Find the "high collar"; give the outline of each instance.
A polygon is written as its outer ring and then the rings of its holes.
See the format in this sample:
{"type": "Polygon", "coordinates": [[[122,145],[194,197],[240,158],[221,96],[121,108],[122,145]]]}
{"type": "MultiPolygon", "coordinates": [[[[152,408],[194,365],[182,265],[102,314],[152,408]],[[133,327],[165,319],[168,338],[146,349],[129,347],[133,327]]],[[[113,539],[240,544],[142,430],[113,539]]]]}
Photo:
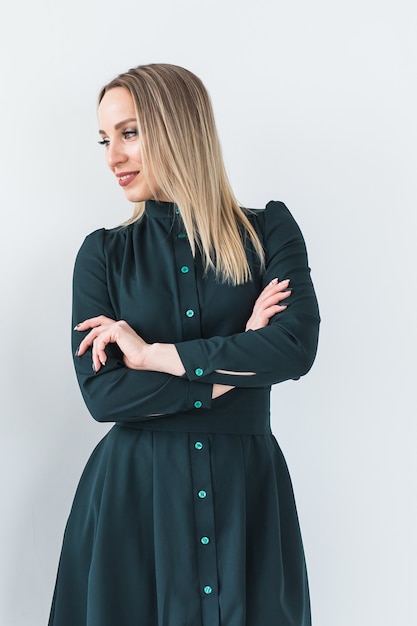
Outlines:
{"type": "Polygon", "coordinates": [[[179,214],[179,212],[176,204],[172,202],[167,202],[151,200],[147,200],[145,206],[145,212],[148,217],[164,218],[168,218],[172,220],[174,216],[179,214]]]}

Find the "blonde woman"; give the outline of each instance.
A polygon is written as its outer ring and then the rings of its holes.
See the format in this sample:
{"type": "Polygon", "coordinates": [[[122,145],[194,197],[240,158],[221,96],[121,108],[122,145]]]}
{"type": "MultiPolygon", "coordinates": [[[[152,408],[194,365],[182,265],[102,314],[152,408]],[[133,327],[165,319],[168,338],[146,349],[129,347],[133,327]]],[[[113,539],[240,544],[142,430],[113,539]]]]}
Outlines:
{"type": "Polygon", "coordinates": [[[93,452],[80,481],[66,529],[49,626],[308,626],[310,622],[309,594],[302,543],[289,475],[281,452],[270,428],[269,403],[270,385],[303,376],[312,366],[317,346],[319,316],[302,234],[287,208],[281,202],[270,202],[264,210],[246,210],[237,204],[226,175],[208,94],[199,79],[188,70],[165,63],[136,67],[106,84],[98,100],[99,131],[109,167],[134,209],[132,218],[116,229],[95,231],[84,240],[75,263],[73,297],[73,344],[76,373],[86,405],[96,420],[116,423],[93,452]]]}

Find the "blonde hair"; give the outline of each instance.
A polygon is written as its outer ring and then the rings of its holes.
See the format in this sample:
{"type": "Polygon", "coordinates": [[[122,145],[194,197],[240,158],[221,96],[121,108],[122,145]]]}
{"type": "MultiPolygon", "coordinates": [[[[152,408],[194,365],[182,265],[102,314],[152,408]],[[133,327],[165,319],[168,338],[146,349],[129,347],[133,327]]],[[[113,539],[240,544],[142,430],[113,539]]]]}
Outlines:
{"type": "MultiPolygon", "coordinates": [[[[244,283],[251,279],[251,272],[245,252],[245,244],[248,235],[259,259],[260,268],[264,267],[264,252],[260,241],[244,210],[240,207],[233,193],[226,173],[209,95],[200,79],[191,72],[181,67],[168,64],[150,64],[131,69],[112,80],[99,93],[99,104],[106,92],[115,87],[125,88],[130,92],[135,105],[142,150],[145,178],[157,198],[157,192],[172,199],[179,209],[194,256],[196,244],[201,253],[205,270],[213,269],[218,279],[235,285],[244,283]],[[153,189],[150,180],[153,176],[157,189],[153,189]]],[[[130,224],[141,218],[145,210],[145,202],[135,203],[133,215],[125,224],[130,224]]]]}

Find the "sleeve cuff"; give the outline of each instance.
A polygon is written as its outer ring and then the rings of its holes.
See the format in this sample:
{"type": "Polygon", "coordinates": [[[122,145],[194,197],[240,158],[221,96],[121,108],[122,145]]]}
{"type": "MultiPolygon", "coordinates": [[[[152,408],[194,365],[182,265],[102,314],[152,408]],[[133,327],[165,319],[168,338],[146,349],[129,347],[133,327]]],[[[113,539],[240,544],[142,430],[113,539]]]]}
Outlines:
{"type": "Polygon", "coordinates": [[[202,409],[210,409],[212,402],[212,384],[208,384],[199,382],[190,382],[189,387],[187,398],[187,410],[202,409]]]}
{"type": "Polygon", "coordinates": [[[190,381],[201,382],[204,377],[211,373],[212,370],[209,367],[209,362],[207,356],[204,355],[204,351],[199,344],[199,340],[193,340],[175,344],[179,355],[185,370],[185,377],[190,381]]]}

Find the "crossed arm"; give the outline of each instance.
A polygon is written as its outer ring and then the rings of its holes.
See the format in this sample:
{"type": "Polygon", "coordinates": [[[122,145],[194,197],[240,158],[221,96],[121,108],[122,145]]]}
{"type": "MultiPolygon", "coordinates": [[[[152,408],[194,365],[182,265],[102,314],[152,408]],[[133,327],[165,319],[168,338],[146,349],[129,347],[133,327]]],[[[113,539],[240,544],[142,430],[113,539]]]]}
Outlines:
{"type": "MultiPolygon", "coordinates": [[[[82,321],[76,325],[75,330],[80,331],[89,331],[80,344],[75,355],[80,357],[91,349],[93,371],[97,372],[106,365],[107,359],[106,347],[110,344],[117,344],[122,353],[124,365],[133,370],[150,371],[164,373],[179,377],[184,375],[185,369],[175,344],[159,343],[148,344],[123,320],[117,320],[102,315],[82,321]]],[[[256,301],[251,315],[246,325],[246,331],[260,329],[266,327],[273,316],[285,310],[287,306],[284,301],[292,294],[289,288],[289,280],[280,281],[275,277],[263,290],[256,301]]],[[[212,390],[212,399],[216,398],[233,389],[233,385],[214,383],[212,390]]],[[[253,375],[253,372],[239,372],[239,375],[253,375]]],[[[218,370],[219,373],[228,374],[227,370],[218,370]]],[[[233,375],[237,372],[229,372],[233,375]]]]}

